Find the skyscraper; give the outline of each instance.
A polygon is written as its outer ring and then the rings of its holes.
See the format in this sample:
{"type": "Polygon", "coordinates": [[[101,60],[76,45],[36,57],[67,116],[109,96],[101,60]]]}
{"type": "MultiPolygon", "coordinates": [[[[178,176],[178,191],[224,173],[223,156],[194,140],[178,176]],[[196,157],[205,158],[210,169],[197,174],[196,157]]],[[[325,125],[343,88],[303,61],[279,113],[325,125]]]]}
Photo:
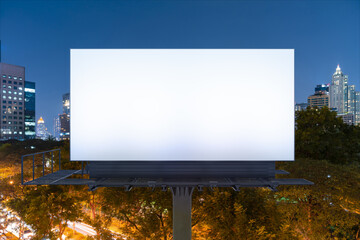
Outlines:
{"type": "Polygon", "coordinates": [[[348,96],[347,92],[348,82],[348,76],[343,74],[340,67],[338,65],[335,72],[332,77],[332,80],[330,86],[330,108],[334,109],[336,110],[338,114],[345,114],[347,113],[348,103],[348,96]]]}
{"type": "Polygon", "coordinates": [[[310,107],[318,107],[320,108],[325,106],[330,107],[329,100],[330,100],[329,93],[329,86],[324,84],[320,84],[322,85],[317,85],[315,88],[315,94],[308,97],[308,103],[310,107]]]}
{"type": "Polygon", "coordinates": [[[0,140],[12,139],[16,139],[23,140],[25,135],[24,132],[24,86],[25,78],[25,67],[3,63],[0,63],[0,80],[1,78],[0,106],[1,110],[0,115],[0,140]]]}
{"type": "Polygon", "coordinates": [[[58,116],[54,118],[54,122],[53,126],[54,128],[53,133],[56,140],[60,140],[60,128],[61,130],[60,123],[60,113],[58,116]]]}
{"type": "Polygon", "coordinates": [[[70,94],[68,93],[63,95],[63,102],[62,100],[63,106],[63,114],[60,115],[60,127],[61,125],[60,134],[60,140],[69,140],[70,138],[70,94]]]}
{"type": "Polygon", "coordinates": [[[36,137],[35,126],[36,119],[35,118],[35,83],[33,82],[25,81],[25,90],[24,88],[25,96],[25,114],[24,118],[25,126],[25,139],[33,139],[36,137]]]}
{"type": "Polygon", "coordinates": [[[48,132],[47,131],[47,127],[46,129],[45,123],[42,117],[41,116],[37,122],[36,131],[36,137],[40,139],[46,140],[49,136],[48,132]]]}

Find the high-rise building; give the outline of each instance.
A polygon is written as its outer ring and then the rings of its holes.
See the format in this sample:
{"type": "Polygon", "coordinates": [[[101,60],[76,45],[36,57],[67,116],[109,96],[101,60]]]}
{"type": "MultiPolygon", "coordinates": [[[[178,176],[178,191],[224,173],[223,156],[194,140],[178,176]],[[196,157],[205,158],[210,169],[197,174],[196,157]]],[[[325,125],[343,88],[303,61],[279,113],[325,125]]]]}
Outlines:
{"type": "Polygon", "coordinates": [[[54,128],[53,133],[56,140],[60,140],[60,127],[61,129],[60,124],[60,113],[59,116],[58,116],[54,118],[54,122],[53,126],[54,128]]]}
{"type": "Polygon", "coordinates": [[[63,95],[63,102],[62,100],[63,106],[63,114],[60,115],[60,127],[61,125],[60,132],[60,140],[69,140],[70,138],[70,94],[68,93],[63,95]]]}
{"type": "Polygon", "coordinates": [[[295,104],[295,111],[307,110],[305,109],[310,105],[307,103],[297,103],[299,104],[295,104]]]}
{"type": "Polygon", "coordinates": [[[36,135],[35,126],[36,121],[35,116],[35,83],[33,82],[25,81],[25,87],[24,91],[25,97],[25,113],[24,117],[25,129],[25,139],[35,139],[36,135]]]}
{"type": "Polygon", "coordinates": [[[321,85],[316,85],[315,90],[315,94],[329,94],[329,92],[330,84],[319,84],[321,85]]]}
{"type": "Polygon", "coordinates": [[[65,93],[67,94],[63,94],[63,99],[62,104],[63,102],[63,113],[68,114],[66,115],[70,115],[70,93],[65,93]]]}
{"type": "Polygon", "coordinates": [[[315,94],[308,97],[308,103],[310,107],[317,107],[321,108],[325,106],[330,107],[329,87],[329,85],[322,84],[320,84],[322,85],[317,85],[315,88],[315,94]]]}
{"type": "Polygon", "coordinates": [[[352,114],[355,116],[356,112],[356,96],[355,85],[349,85],[347,89],[348,90],[347,93],[348,96],[347,97],[348,102],[347,103],[347,113],[352,114]]]}
{"type": "Polygon", "coordinates": [[[2,63],[0,61],[0,80],[1,78],[0,106],[1,110],[0,115],[0,140],[15,139],[23,140],[25,135],[24,126],[24,97],[25,67],[10,64],[2,63]]]}
{"type": "Polygon", "coordinates": [[[360,123],[360,92],[358,91],[356,91],[355,94],[355,125],[359,125],[360,123]]]}
{"type": "Polygon", "coordinates": [[[46,140],[49,136],[47,129],[45,125],[45,122],[41,116],[37,122],[36,131],[36,137],[40,139],[46,140]]]}
{"type": "Polygon", "coordinates": [[[343,74],[340,67],[338,65],[335,72],[332,77],[332,80],[330,86],[330,108],[336,110],[338,114],[343,114],[347,113],[348,103],[348,96],[347,92],[348,82],[348,76],[343,74]]]}

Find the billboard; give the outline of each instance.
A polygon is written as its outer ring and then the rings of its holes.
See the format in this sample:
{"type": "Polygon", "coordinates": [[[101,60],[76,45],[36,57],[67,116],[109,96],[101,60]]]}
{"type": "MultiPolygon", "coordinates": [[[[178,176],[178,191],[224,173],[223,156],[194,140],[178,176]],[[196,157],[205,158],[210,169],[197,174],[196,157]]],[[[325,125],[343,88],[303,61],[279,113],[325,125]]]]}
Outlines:
{"type": "Polygon", "coordinates": [[[72,161],[283,161],[294,160],[294,49],[71,49],[71,98],[70,157],[72,161]]]}

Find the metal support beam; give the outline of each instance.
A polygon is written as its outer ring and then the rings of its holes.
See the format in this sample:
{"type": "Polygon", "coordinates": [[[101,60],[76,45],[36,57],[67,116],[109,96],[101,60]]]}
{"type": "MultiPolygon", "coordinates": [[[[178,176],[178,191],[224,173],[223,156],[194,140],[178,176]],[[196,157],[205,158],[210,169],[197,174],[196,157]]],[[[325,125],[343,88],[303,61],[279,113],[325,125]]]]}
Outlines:
{"type": "Polygon", "coordinates": [[[194,187],[184,186],[180,186],[176,187],[170,187],[173,195],[173,240],[191,240],[191,217],[192,195],[194,187]]]}

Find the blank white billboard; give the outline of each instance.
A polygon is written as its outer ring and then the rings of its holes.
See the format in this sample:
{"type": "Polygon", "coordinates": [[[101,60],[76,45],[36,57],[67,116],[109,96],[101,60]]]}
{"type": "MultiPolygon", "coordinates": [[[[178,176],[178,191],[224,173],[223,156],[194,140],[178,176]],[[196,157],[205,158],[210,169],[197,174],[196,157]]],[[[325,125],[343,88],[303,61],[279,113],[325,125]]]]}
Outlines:
{"type": "Polygon", "coordinates": [[[96,161],[149,160],[153,161],[190,160],[279,161],[294,160],[294,49],[71,49],[71,141],[71,160],[82,161],[96,161]]]}

